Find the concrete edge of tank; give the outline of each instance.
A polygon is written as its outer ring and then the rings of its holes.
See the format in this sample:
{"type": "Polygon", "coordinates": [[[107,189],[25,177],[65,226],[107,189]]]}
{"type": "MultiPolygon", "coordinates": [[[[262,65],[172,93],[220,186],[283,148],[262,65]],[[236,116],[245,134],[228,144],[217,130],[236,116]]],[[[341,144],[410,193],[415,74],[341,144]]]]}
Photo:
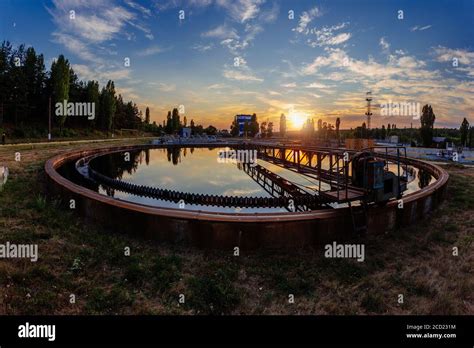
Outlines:
{"type": "MultiPolygon", "coordinates": [[[[85,218],[86,222],[97,223],[111,231],[121,232],[159,242],[177,243],[204,248],[232,248],[236,246],[246,249],[269,248],[290,248],[313,247],[327,242],[351,240],[354,236],[349,208],[331,209],[297,213],[220,213],[155,207],[128,202],[105,196],[76,184],[61,176],[56,169],[68,162],[87,156],[119,151],[128,151],[146,148],[166,148],[167,144],[111,147],[82,151],[74,151],[58,155],[45,162],[45,169],[49,196],[58,196],[65,202],[75,199],[75,211],[85,218]]],[[[437,207],[445,197],[449,174],[439,166],[421,160],[407,159],[408,164],[421,168],[431,174],[437,180],[420,190],[402,197],[403,208],[399,208],[400,202],[396,200],[390,201],[384,206],[370,207],[367,211],[367,233],[373,234],[382,233],[415,223],[437,207]]],[[[205,144],[196,147],[232,146],[232,144],[205,144]]]]}

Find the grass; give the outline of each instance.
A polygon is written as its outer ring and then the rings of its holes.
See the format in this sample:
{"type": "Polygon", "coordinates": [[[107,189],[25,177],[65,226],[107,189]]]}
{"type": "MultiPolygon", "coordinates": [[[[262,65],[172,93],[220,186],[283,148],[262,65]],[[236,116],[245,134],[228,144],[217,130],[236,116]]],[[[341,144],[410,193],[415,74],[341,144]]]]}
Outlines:
{"type": "Polygon", "coordinates": [[[60,202],[48,198],[44,191],[43,163],[46,159],[69,149],[106,146],[111,144],[39,145],[0,148],[0,165],[7,164],[11,174],[0,196],[0,242],[35,243],[39,245],[39,260],[35,263],[25,260],[0,259],[0,314],[295,314],[474,314],[474,256],[473,252],[474,230],[474,169],[456,165],[445,166],[450,174],[449,192],[443,205],[425,220],[412,226],[381,236],[372,236],[364,240],[367,252],[365,262],[343,259],[327,259],[323,257],[323,248],[290,252],[262,251],[246,252],[244,256],[234,257],[231,251],[206,251],[176,246],[152,244],[122,235],[101,230],[98,226],[85,225],[81,218],[62,208],[60,202]],[[15,163],[13,153],[21,151],[23,161],[15,163]],[[295,296],[295,304],[288,303],[289,293],[295,296]],[[452,247],[459,247],[459,256],[453,256],[452,247]],[[404,295],[404,304],[397,303],[399,294],[404,295]],[[76,303],[70,303],[70,295],[75,295],[76,303]],[[179,302],[180,295],[184,295],[184,303],[179,302]],[[130,256],[126,255],[125,248],[129,248],[130,256]]]}
{"type": "Polygon", "coordinates": [[[226,265],[218,265],[211,262],[201,275],[190,277],[187,283],[190,295],[189,306],[195,309],[197,314],[228,314],[235,310],[242,299],[241,293],[236,285],[238,272],[236,267],[231,262],[226,265]]]}

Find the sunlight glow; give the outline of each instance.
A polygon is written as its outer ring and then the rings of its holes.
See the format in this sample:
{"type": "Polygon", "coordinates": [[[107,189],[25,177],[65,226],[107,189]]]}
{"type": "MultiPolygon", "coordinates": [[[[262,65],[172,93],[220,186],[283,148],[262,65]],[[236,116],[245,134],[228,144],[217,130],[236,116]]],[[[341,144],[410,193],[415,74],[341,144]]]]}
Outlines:
{"type": "Polygon", "coordinates": [[[293,111],[289,114],[288,118],[289,117],[291,128],[295,130],[299,130],[302,128],[308,117],[307,115],[301,112],[293,111]]]}

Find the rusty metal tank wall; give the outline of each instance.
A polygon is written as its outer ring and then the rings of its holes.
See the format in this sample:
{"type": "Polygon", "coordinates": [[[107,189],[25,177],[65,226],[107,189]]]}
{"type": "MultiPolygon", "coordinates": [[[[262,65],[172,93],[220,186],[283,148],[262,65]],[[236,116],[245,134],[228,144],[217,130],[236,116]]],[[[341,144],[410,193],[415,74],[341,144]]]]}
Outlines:
{"type": "MultiPolygon", "coordinates": [[[[332,209],[293,213],[253,213],[239,214],[210,212],[154,207],[118,200],[98,193],[76,184],[61,176],[56,169],[68,162],[94,154],[134,150],[142,148],[156,148],[167,146],[126,146],[84,151],[77,151],[59,155],[47,161],[45,165],[49,194],[53,196],[59,196],[68,208],[70,199],[75,199],[77,213],[84,217],[86,222],[100,225],[110,232],[121,232],[159,242],[177,243],[204,248],[232,248],[236,246],[245,249],[270,248],[286,248],[291,249],[314,246],[329,242],[351,240],[354,236],[352,229],[352,219],[348,208],[332,209]]],[[[381,207],[372,207],[368,208],[367,233],[381,233],[415,223],[439,205],[445,196],[448,174],[438,166],[418,160],[408,159],[409,164],[429,172],[437,180],[420,190],[403,197],[403,209],[398,209],[398,201],[392,201],[381,207]]],[[[202,147],[214,147],[217,145],[202,145],[202,147]]]]}

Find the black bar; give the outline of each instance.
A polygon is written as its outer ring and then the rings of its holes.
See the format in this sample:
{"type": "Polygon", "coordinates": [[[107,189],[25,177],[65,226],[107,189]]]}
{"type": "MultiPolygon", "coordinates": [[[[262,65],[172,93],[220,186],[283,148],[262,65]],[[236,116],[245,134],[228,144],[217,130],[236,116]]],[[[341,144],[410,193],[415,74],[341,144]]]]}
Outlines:
{"type": "Polygon", "coordinates": [[[474,321],[472,316],[222,316],[98,316],[1,316],[0,321],[0,347],[6,347],[10,344],[48,344],[143,344],[147,343],[164,344],[227,344],[231,343],[244,344],[250,343],[265,344],[382,344],[435,346],[440,345],[451,346],[473,346],[474,338],[474,321]],[[19,326],[27,323],[36,325],[55,324],[55,342],[50,342],[45,338],[18,338],[19,326]],[[456,334],[456,338],[407,338],[407,334],[423,334],[428,333],[456,334]],[[407,329],[407,325],[416,326],[430,325],[432,329],[407,329]],[[435,329],[433,325],[444,325],[446,329],[439,327],[435,329]]]}

